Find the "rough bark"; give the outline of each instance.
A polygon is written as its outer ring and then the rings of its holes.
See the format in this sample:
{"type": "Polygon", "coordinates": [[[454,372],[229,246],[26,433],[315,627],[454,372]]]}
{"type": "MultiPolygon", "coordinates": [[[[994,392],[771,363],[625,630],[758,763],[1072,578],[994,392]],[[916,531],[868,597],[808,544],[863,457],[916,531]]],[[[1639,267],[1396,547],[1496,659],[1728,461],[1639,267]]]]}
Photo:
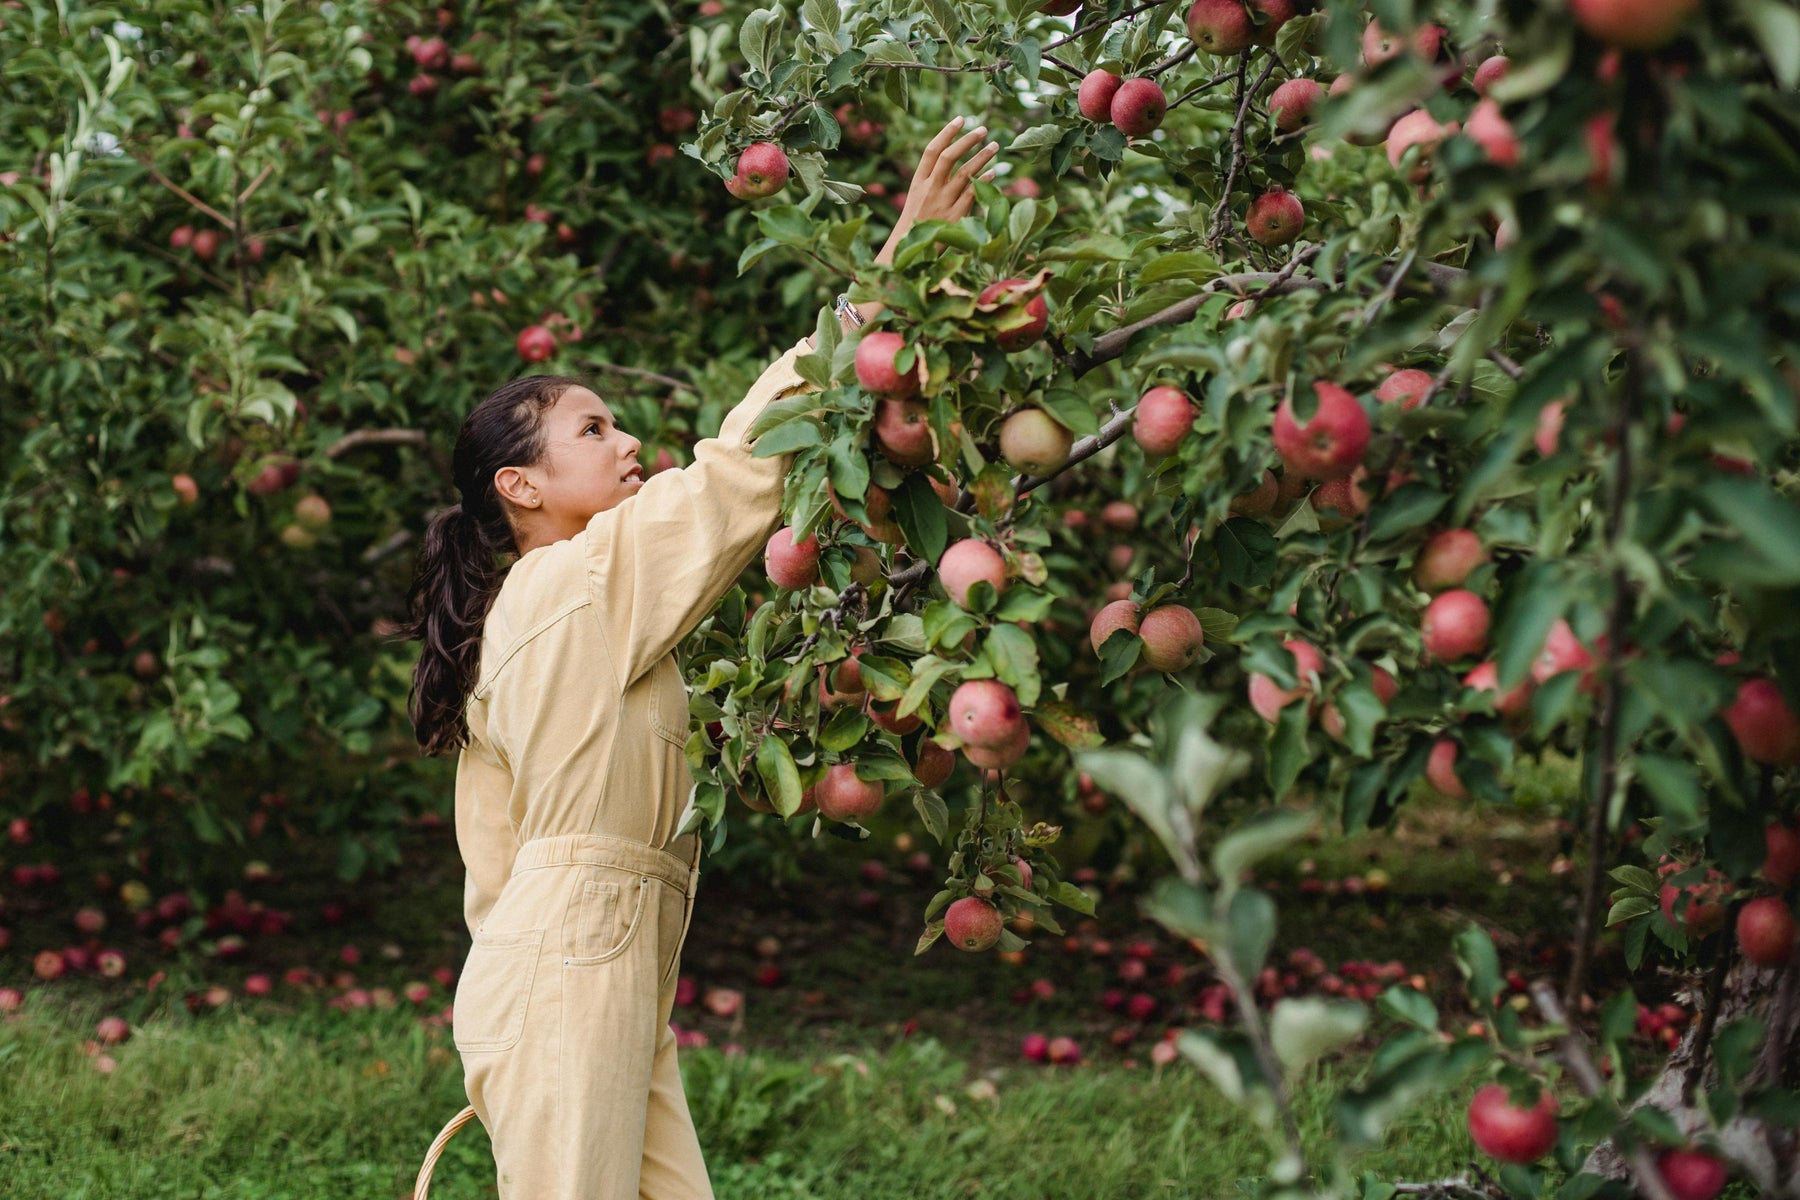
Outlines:
{"type": "MultiPolygon", "coordinates": [[[[1759,1016],[1767,1025],[1765,1039],[1755,1065],[1743,1084],[1746,1090],[1800,1086],[1800,956],[1781,969],[1759,968],[1740,960],[1727,977],[1720,995],[1717,1026],[1748,1016],[1759,1016]]],[[[1734,1174],[1755,1184],[1758,1194],[1771,1200],[1800,1200],[1800,1134],[1739,1114],[1717,1130],[1717,1148],[1731,1162],[1734,1174]]],[[[1667,1112],[1684,1132],[1699,1133],[1712,1127],[1704,1108],[1704,1094],[1718,1083],[1716,1064],[1709,1059],[1703,1064],[1694,1104],[1683,1102],[1684,1085],[1699,1046],[1700,1026],[1694,1026],[1674,1049],[1657,1079],[1632,1106],[1649,1105],[1667,1112]]],[[[1582,1169],[1614,1179],[1624,1178],[1626,1167],[1614,1142],[1601,1142],[1582,1169]]]]}

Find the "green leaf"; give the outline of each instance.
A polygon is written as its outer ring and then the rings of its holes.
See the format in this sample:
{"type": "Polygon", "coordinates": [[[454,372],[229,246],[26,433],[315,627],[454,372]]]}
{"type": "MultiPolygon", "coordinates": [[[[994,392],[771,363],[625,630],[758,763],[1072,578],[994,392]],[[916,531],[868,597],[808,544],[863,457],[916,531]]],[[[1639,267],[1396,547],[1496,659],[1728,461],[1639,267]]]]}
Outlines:
{"type": "Polygon", "coordinates": [[[1429,1032],[1436,1030],[1438,1023],[1438,1012],[1429,997],[1407,986],[1396,984],[1384,990],[1377,1001],[1381,1010],[1391,1016],[1429,1032]]]}
{"type": "Polygon", "coordinates": [[[1800,506],[1774,491],[1762,480],[1720,477],[1708,481],[1697,491],[1698,498],[1728,530],[1739,535],[1735,541],[1714,541],[1703,546],[1694,556],[1694,570],[1723,581],[1765,586],[1800,586],[1800,506]]]}
{"type": "Polygon", "coordinates": [[[835,753],[842,753],[859,743],[866,734],[871,725],[870,721],[858,708],[846,707],[835,711],[820,734],[819,744],[822,748],[835,753]]]}
{"type": "Polygon", "coordinates": [[[1214,920],[1211,899],[1203,889],[1188,883],[1177,876],[1170,875],[1159,878],[1139,906],[1142,914],[1181,938],[1200,939],[1213,945],[1220,941],[1214,920]]]}
{"type": "Polygon", "coordinates": [[[1791,91],[1800,85],[1800,11],[1782,0],[1739,0],[1738,6],[1746,22],[1753,29],[1774,74],[1782,89],[1791,91]]]}
{"type": "Polygon", "coordinates": [[[1269,1018],[1270,1041],[1277,1057],[1289,1072],[1296,1073],[1314,1061],[1343,1047],[1359,1037],[1368,1023],[1368,1013],[1362,1004],[1348,1001],[1332,1001],[1312,996],[1283,999],[1277,1002],[1269,1018]]]}
{"type": "Polygon", "coordinates": [[[1311,759],[1308,732],[1311,720],[1307,703],[1292,703],[1281,708],[1272,734],[1269,757],[1269,777],[1272,790],[1276,800],[1286,796],[1293,786],[1300,772],[1311,759]]]}
{"type": "Polygon", "coordinates": [[[764,737],[757,747],[756,766],[766,792],[775,803],[778,811],[783,818],[791,817],[800,809],[802,789],[797,768],[789,748],[781,738],[770,735],[764,737]]]}
{"type": "Polygon", "coordinates": [[[1170,279],[1198,279],[1209,278],[1218,273],[1220,265],[1216,256],[1202,251],[1190,251],[1156,256],[1150,259],[1137,276],[1137,283],[1140,287],[1170,279]]]}
{"type": "Polygon", "coordinates": [[[1261,970],[1274,939],[1276,928],[1276,906],[1268,894],[1253,888],[1241,888],[1231,896],[1227,916],[1231,960],[1243,980],[1253,981],[1261,970]]]}
{"type": "Polygon", "coordinates": [[[1049,898],[1056,903],[1087,916],[1093,916],[1095,912],[1094,901],[1085,891],[1066,880],[1059,881],[1049,894],[1049,898]]]}
{"type": "Polygon", "coordinates": [[[1238,1103],[1245,1103],[1253,1089],[1259,1086],[1260,1076],[1248,1047],[1241,1038],[1231,1034],[1215,1034],[1206,1031],[1190,1030],[1181,1034],[1175,1043],[1179,1052],[1198,1067],[1226,1098],[1238,1103]]]}
{"type": "MultiPolygon", "coordinates": [[[[1212,865],[1222,890],[1235,888],[1242,873],[1262,860],[1304,836],[1315,825],[1315,815],[1310,811],[1279,809],[1258,814],[1218,843],[1212,854],[1212,865]]],[[[1107,787],[1115,794],[1123,794],[1115,788],[1107,787]]]]}
{"type": "Polygon", "coordinates": [[[1635,772],[1638,779],[1656,800],[1658,809],[1667,824],[1667,831],[1675,837],[1697,833],[1703,826],[1704,797],[1696,767],[1690,762],[1664,755],[1644,754],[1638,757],[1635,772]]]}
{"type": "Polygon", "coordinates": [[[1180,862],[1188,852],[1178,841],[1170,818],[1171,788],[1164,774],[1156,765],[1140,754],[1120,749],[1103,749],[1075,755],[1077,769],[1087,772],[1102,790],[1121,799],[1167,847],[1172,857],[1180,862]]]}
{"type": "Polygon", "coordinates": [[[1261,587],[1272,580],[1278,557],[1279,545],[1273,533],[1266,526],[1250,518],[1236,517],[1226,521],[1214,537],[1213,546],[1219,557],[1223,576],[1227,581],[1241,588],[1261,587]]]}
{"type": "Polygon", "coordinates": [[[1652,895],[1658,894],[1661,886],[1660,881],[1653,873],[1642,867],[1626,864],[1612,868],[1608,873],[1609,877],[1620,883],[1652,895]]]}
{"type": "Polygon", "coordinates": [[[1100,649],[1101,668],[1100,683],[1103,687],[1109,685],[1126,674],[1137,664],[1143,648],[1143,642],[1137,635],[1125,629],[1118,629],[1113,632],[1102,645],[1100,649]]]}
{"type": "Polygon", "coordinates": [[[911,681],[908,669],[903,661],[885,656],[865,654],[857,659],[865,686],[875,698],[884,702],[903,699],[911,681]]]}
{"type": "Polygon", "coordinates": [[[1452,943],[1458,965],[1464,975],[1471,995],[1484,1009],[1491,1008],[1500,992],[1502,981],[1497,951],[1489,935],[1480,926],[1472,925],[1459,933],[1452,943]]]}
{"type": "Polygon", "coordinates": [[[1550,629],[1566,610],[1570,599],[1564,576],[1559,565],[1544,559],[1534,559],[1522,569],[1511,585],[1495,639],[1499,686],[1508,690],[1525,678],[1533,661],[1542,650],[1550,629]]]}
{"type": "Polygon", "coordinates": [[[1010,155],[1025,154],[1055,146],[1062,140],[1065,130],[1061,124],[1050,123],[1030,127],[1015,137],[1006,150],[1010,155]]]}
{"type": "Polygon", "coordinates": [[[780,26],[784,13],[778,6],[750,13],[744,20],[739,31],[739,51],[750,68],[767,74],[773,64],[780,37],[780,26]]]}
{"type": "Polygon", "coordinates": [[[908,475],[903,485],[891,493],[893,501],[892,509],[908,545],[917,553],[935,564],[942,554],[948,542],[948,525],[944,506],[922,473],[914,472],[908,475]]]}
{"type": "Polygon", "coordinates": [[[1071,703],[1060,700],[1038,705],[1032,715],[1041,728],[1060,744],[1075,750],[1092,750],[1104,744],[1104,739],[1098,731],[1096,718],[1078,709],[1071,703]]]}
{"type": "Polygon", "coordinates": [[[1370,518],[1368,536],[1371,541],[1380,541],[1414,529],[1433,520],[1449,501],[1448,495],[1436,488],[1421,484],[1410,483],[1402,486],[1378,505],[1370,518]]]}
{"type": "Polygon", "coordinates": [[[920,789],[913,794],[913,804],[924,826],[940,845],[946,844],[949,836],[949,815],[946,803],[937,792],[920,789]]]}
{"type": "Polygon", "coordinates": [[[1014,688],[1022,705],[1028,708],[1036,704],[1041,684],[1038,669],[1038,654],[1037,647],[1030,634],[1015,625],[1002,623],[992,627],[982,645],[981,654],[991,666],[999,679],[1014,688]]]}
{"type": "Polygon", "coordinates": [[[1658,902],[1644,895],[1630,894],[1615,902],[1609,909],[1605,923],[1607,927],[1618,925],[1650,914],[1659,910],[1658,902]]]}
{"type": "Polygon", "coordinates": [[[1060,424],[1078,436],[1093,436],[1099,432],[1101,423],[1088,396],[1076,389],[1064,387],[1052,387],[1045,390],[1038,405],[1060,424]]]}

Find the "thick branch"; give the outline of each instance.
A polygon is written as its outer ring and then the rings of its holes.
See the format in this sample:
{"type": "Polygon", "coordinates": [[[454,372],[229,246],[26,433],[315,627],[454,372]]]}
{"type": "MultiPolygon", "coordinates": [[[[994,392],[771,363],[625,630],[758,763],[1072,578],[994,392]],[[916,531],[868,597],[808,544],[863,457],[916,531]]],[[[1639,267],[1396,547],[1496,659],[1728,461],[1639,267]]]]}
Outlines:
{"type": "Polygon", "coordinates": [[[1146,329],[1183,323],[1192,318],[1210,295],[1221,293],[1257,299],[1300,291],[1325,289],[1331,285],[1315,278],[1297,275],[1291,265],[1279,272],[1259,272],[1220,276],[1203,285],[1195,294],[1136,322],[1110,331],[1095,340],[1092,351],[1072,351],[1066,361],[1077,377],[1123,355],[1132,337],[1146,329]]]}
{"type": "MultiPolygon", "coordinates": [[[[1540,980],[1531,984],[1530,993],[1540,1013],[1551,1023],[1563,1026],[1567,1031],[1557,1042],[1557,1054],[1583,1094],[1590,1098],[1604,1095],[1606,1090],[1604,1079],[1592,1058],[1582,1036],[1569,1020],[1548,982],[1540,980]]],[[[1626,1162],[1645,1200],[1675,1200],[1646,1148],[1636,1144],[1626,1156],[1626,1162]]]]}
{"type": "Polygon", "coordinates": [[[212,218],[223,227],[230,228],[234,225],[231,219],[170,180],[154,167],[146,157],[133,151],[133,156],[146,170],[155,181],[187,202],[197,210],[212,218]]]}
{"type": "Polygon", "coordinates": [[[448,482],[454,482],[454,472],[451,464],[437,446],[422,430],[396,428],[376,430],[357,430],[343,436],[325,450],[326,458],[334,460],[353,450],[366,446],[397,445],[414,446],[424,451],[441,477],[448,482]]]}

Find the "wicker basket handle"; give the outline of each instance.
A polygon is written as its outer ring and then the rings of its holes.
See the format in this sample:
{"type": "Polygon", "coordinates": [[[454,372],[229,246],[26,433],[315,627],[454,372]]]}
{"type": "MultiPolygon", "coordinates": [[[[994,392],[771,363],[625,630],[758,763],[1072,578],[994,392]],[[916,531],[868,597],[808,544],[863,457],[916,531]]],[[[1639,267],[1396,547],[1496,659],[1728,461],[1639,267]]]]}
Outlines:
{"type": "Polygon", "coordinates": [[[413,1200],[427,1200],[429,1185],[437,1162],[450,1138],[477,1115],[473,1106],[466,1106],[445,1125],[430,1145],[416,1180],[412,1196],[413,1200]]]}

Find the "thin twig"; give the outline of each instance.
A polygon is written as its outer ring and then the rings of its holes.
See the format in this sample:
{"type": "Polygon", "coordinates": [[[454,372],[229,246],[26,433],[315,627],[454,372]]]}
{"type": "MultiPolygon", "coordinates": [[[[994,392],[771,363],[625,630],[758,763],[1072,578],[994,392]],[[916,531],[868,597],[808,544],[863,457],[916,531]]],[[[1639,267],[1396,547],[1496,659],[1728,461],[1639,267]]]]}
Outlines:
{"type": "MultiPolygon", "coordinates": [[[[1604,1080],[1588,1049],[1584,1038],[1569,1020],[1552,987],[1547,981],[1539,980],[1531,984],[1529,991],[1539,1011],[1548,1021],[1567,1030],[1557,1043],[1557,1055],[1583,1094],[1592,1099],[1606,1094],[1604,1080]]],[[[1676,1200],[1646,1148],[1637,1143],[1623,1157],[1645,1200],[1676,1200]]]]}
{"type": "Polygon", "coordinates": [[[1238,108],[1231,131],[1231,157],[1226,180],[1211,219],[1208,241],[1209,248],[1216,249],[1229,227],[1228,217],[1230,197],[1245,158],[1244,132],[1251,105],[1251,99],[1269,77],[1279,60],[1271,52],[1263,70],[1252,85],[1245,86],[1248,55],[1240,60],[1237,75],[1238,89],[1238,108]]]}
{"type": "Polygon", "coordinates": [[[1226,72],[1215,76],[1197,85],[1170,102],[1167,107],[1171,110],[1179,106],[1195,96],[1233,78],[1234,72],[1226,72]]]}
{"type": "Polygon", "coordinates": [[[241,204],[247,202],[264,182],[270,177],[274,170],[274,166],[272,163],[265,166],[256,178],[237,197],[237,203],[241,204]]]}
{"type": "Polygon", "coordinates": [[[1515,361],[1497,349],[1489,349],[1486,356],[1509,378],[1515,382],[1521,380],[1525,373],[1523,367],[1515,361]]]}
{"type": "Polygon", "coordinates": [[[592,360],[583,364],[594,369],[645,379],[698,395],[702,394],[692,384],[677,378],[652,371],[620,365],[598,360],[592,360]]]}
{"type": "Polygon", "coordinates": [[[357,448],[374,445],[410,445],[425,447],[430,444],[428,436],[421,430],[400,428],[356,430],[346,434],[325,450],[325,457],[335,459],[357,448]]]}
{"type": "MultiPolygon", "coordinates": [[[[1113,22],[1103,17],[1085,26],[1079,27],[1069,34],[1045,46],[1044,51],[1052,50],[1069,43],[1103,26],[1110,26],[1113,22]]],[[[1150,2],[1121,13],[1119,20],[1128,19],[1149,10],[1160,6],[1166,0],[1150,0],[1150,2]]]]}
{"type": "Polygon", "coordinates": [[[212,218],[223,227],[231,228],[233,223],[230,218],[198,198],[166,177],[151,164],[147,157],[133,150],[132,155],[146,170],[157,183],[174,193],[199,211],[212,218]]]}

